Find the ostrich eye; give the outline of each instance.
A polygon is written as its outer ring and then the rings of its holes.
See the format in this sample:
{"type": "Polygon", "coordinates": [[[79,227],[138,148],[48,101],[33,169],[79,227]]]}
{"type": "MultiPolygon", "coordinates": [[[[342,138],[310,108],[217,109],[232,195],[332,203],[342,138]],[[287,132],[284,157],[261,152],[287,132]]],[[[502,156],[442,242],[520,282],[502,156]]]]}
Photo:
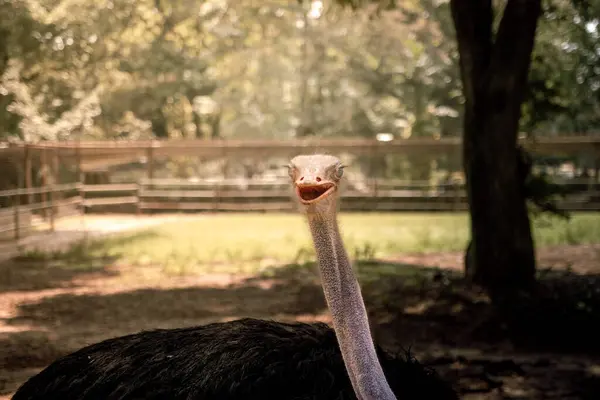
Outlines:
{"type": "Polygon", "coordinates": [[[341,166],[336,169],[335,176],[337,179],[341,179],[343,175],[344,171],[343,166],[341,166]]]}

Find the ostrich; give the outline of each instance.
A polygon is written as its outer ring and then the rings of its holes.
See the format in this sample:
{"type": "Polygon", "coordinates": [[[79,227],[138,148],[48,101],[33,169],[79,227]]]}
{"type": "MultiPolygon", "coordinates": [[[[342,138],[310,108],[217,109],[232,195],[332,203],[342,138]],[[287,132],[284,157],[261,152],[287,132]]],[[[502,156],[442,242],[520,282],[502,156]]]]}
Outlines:
{"type": "Polygon", "coordinates": [[[315,400],[320,399],[343,400],[350,399],[373,400],[414,399],[458,400],[455,392],[432,371],[422,366],[410,357],[390,355],[374,345],[362,296],[339,232],[337,221],[338,184],[343,174],[343,166],[337,158],[329,155],[300,155],[291,160],[289,172],[298,200],[305,212],[316,252],[325,297],[332,316],[333,329],[326,324],[286,323],[247,318],[230,322],[210,324],[198,327],[150,331],[109,339],[86,347],[59,359],[22,385],[12,400],[40,399],[49,400],[128,399],[245,400],[274,399],[315,400]]]}

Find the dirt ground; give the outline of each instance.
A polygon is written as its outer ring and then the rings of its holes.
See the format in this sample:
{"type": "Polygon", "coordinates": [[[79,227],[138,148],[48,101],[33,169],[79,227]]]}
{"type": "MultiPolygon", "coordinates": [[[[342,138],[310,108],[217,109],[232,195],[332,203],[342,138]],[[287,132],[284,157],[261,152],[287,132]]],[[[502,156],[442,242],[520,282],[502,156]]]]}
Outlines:
{"type": "MultiPolygon", "coordinates": [[[[79,269],[39,262],[0,262],[0,399],[7,399],[22,382],[61,355],[102,339],[148,329],[188,326],[249,316],[283,320],[330,321],[314,268],[283,267],[268,276],[234,276],[228,275],[180,276],[158,281],[154,279],[124,280],[121,276],[131,273],[133,267],[102,262],[94,269],[79,269]]],[[[484,296],[476,290],[457,283],[453,273],[461,268],[462,255],[457,253],[440,253],[425,255],[406,255],[389,260],[402,269],[418,268],[430,272],[427,279],[407,285],[402,275],[364,283],[363,290],[372,321],[376,338],[383,346],[393,351],[408,347],[420,361],[432,366],[445,378],[454,383],[464,399],[600,399],[600,352],[586,352],[584,336],[580,341],[584,349],[559,345],[573,340],[573,335],[562,336],[542,330],[543,321],[527,327],[521,342],[506,339],[516,334],[489,318],[489,307],[484,296]],[[442,267],[440,272],[428,267],[442,267]]],[[[594,277],[600,272],[600,244],[543,249],[538,254],[540,268],[571,269],[575,280],[584,279],[587,290],[600,291],[600,281],[594,277]]],[[[572,326],[564,325],[557,328],[581,334],[583,330],[574,321],[572,326]]],[[[375,261],[359,268],[377,268],[375,261]]]]}

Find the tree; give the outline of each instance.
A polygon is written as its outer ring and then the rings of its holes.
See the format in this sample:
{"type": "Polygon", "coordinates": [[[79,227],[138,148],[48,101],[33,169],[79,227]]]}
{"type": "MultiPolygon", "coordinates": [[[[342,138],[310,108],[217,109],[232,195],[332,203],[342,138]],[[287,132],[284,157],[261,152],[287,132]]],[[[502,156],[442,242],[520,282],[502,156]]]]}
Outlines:
{"type": "Polygon", "coordinates": [[[463,137],[463,162],[466,175],[473,245],[473,280],[487,288],[492,295],[501,295],[514,290],[530,288],[535,279],[535,256],[529,217],[522,185],[518,172],[518,154],[517,143],[521,106],[524,97],[537,24],[541,11],[541,0],[507,0],[497,31],[494,35],[494,8],[492,0],[467,1],[463,0],[450,0],[450,6],[455,27],[460,59],[460,68],[465,101],[463,137]]]}
{"type": "Polygon", "coordinates": [[[562,1],[558,0],[546,0],[543,4],[543,16],[540,20],[536,36],[536,41],[529,78],[529,86],[521,126],[524,131],[538,135],[575,133],[580,134],[597,131],[600,127],[600,42],[600,26],[597,19],[600,14],[600,2],[583,0],[562,1]]]}
{"type": "MultiPolygon", "coordinates": [[[[460,76],[462,81],[464,103],[463,128],[463,167],[466,174],[473,246],[473,280],[488,289],[493,296],[531,287],[535,279],[535,264],[534,247],[523,185],[518,169],[520,159],[517,144],[521,107],[526,91],[530,63],[538,20],[541,13],[541,0],[508,0],[504,1],[482,0],[450,0],[450,9],[458,47],[460,76]]],[[[405,9],[414,2],[401,3],[390,0],[373,1],[381,10],[394,5],[405,9]]],[[[338,0],[343,3],[358,7],[370,1],[338,0]]],[[[424,7],[434,11],[441,4],[423,0],[424,7]]]]}

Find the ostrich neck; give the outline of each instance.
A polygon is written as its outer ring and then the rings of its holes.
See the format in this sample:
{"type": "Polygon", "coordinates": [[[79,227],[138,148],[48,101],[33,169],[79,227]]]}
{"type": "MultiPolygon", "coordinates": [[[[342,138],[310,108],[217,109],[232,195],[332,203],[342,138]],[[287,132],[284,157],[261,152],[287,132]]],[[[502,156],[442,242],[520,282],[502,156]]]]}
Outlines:
{"type": "Polygon", "coordinates": [[[347,371],[356,395],[359,400],[395,400],[396,398],[388,384],[376,354],[369,326],[368,318],[358,282],[353,272],[349,258],[343,244],[335,214],[329,217],[325,217],[321,214],[309,216],[309,224],[315,247],[320,270],[323,289],[332,317],[333,325],[347,371]]]}

